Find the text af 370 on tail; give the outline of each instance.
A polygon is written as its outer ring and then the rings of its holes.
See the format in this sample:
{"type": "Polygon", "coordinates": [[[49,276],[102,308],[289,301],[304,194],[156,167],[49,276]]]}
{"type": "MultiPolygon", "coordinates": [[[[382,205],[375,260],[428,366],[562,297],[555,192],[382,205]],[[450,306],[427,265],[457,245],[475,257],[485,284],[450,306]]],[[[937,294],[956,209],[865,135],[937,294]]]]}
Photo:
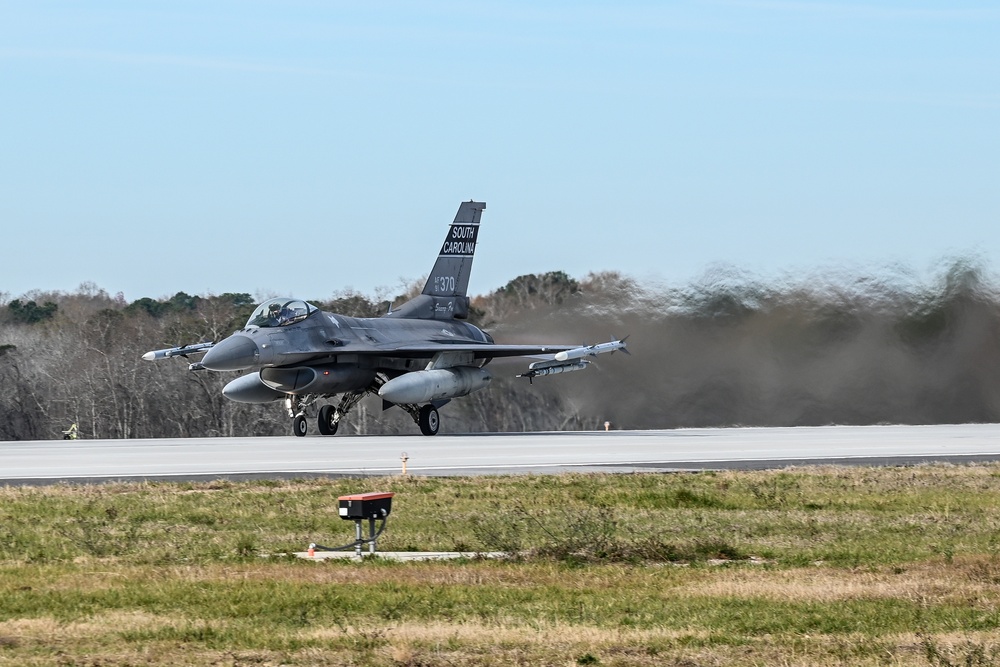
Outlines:
{"type": "Polygon", "coordinates": [[[248,403],[284,402],[296,436],[305,436],[315,406],[340,396],[336,404],[324,403],[316,414],[319,433],[331,436],[351,410],[367,393],[382,397],[384,407],[399,406],[413,418],[424,435],[436,435],[440,424],[438,409],[452,399],[487,388],[493,376],[484,367],[493,357],[539,357],[520,377],[532,378],[586,369],[588,356],[625,349],[624,339],[593,345],[498,345],[488,333],[465,321],[469,312],[468,284],[485,202],[462,202],[421,294],[380,318],[357,318],[325,312],[304,301],[291,298],[273,298],[257,306],[243,329],[216,343],[202,343],[148,352],[142,358],[149,360],[204,354],[202,361],[190,364],[190,369],[244,373],[224,386],[223,395],[230,400],[248,403]]]}

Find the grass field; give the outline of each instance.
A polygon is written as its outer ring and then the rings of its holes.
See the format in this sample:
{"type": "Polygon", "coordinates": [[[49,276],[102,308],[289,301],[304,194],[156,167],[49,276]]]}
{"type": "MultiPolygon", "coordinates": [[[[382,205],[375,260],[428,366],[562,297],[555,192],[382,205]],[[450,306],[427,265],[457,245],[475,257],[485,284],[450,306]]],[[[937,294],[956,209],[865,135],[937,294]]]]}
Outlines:
{"type": "Polygon", "coordinates": [[[1000,665],[1000,465],[904,467],[900,468],[815,467],[772,471],[668,474],[523,476],[492,478],[398,478],[269,482],[158,483],[0,488],[0,665],[678,665],[1000,665]],[[395,491],[394,508],[379,550],[510,551],[511,559],[424,563],[305,561],[275,554],[304,550],[308,542],[345,543],[353,537],[353,525],[337,517],[337,496],[361,491],[395,491]]]}

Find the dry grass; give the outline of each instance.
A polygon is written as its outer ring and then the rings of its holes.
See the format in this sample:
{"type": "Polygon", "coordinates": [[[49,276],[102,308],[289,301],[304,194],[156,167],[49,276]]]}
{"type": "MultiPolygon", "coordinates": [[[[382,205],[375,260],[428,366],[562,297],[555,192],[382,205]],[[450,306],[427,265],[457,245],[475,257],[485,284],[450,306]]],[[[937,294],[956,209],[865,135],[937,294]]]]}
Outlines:
{"type": "Polygon", "coordinates": [[[904,567],[848,570],[821,566],[791,570],[776,570],[724,569],[717,573],[687,584],[678,589],[678,594],[782,600],[826,602],[852,600],[898,599],[925,604],[958,604],[967,603],[991,612],[998,610],[998,583],[1000,579],[1000,561],[991,556],[969,556],[954,559],[949,564],[940,560],[911,564],[904,567]]]}
{"type": "Polygon", "coordinates": [[[543,477],[184,484],[121,484],[0,489],[0,665],[371,665],[738,665],[1000,665],[1000,466],[984,465],[880,469],[816,467],[781,471],[707,473],[692,475],[567,475],[543,477]],[[546,555],[515,562],[385,563],[307,562],[256,555],[304,546],[313,535],[346,529],[331,509],[330,497],[356,490],[393,490],[401,493],[381,549],[447,549],[459,542],[482,548],[468,524],[487,516],[524,532],[504,536],[547,547],[546,555]],[[709,565],[715,545],[766,558],[764,565],[736,560],[709,565]],[[530,495],[541,509],[529,517],[509,509],[530,495]],[[589,547],[590,531],[601,531],[604,552],[589,547]],[[691,562],[663,555],[693,554],[691,562]]]}
{"type": "Polygon", "coordinates": [[[530,625],[465,622],[398,623],[374,628],[363,624],[304,629],[295,634],[308,646],[291,650],[210,648],[196,643],[165,640],[124,645],[119,639],[122,631],[142,630],[189,629],[195,624],[180,618],[160,618],[143,613],[99,615],[88,621],[64,624],[48,619],[0,623],[0,637],[16,637],[17,657],[0,650],[0,665],[101,665],[105,667],[143,664],[234,665],[454,665],[458,666],[527,664],[550,665],[596,664],[645,666],[673,665],[678,667],[776,665],[826,666],[831,665],[922,665],[991,665],[1000,657],[1000,632],[957,632],[928,635],[908,632],[874,638],[860,634],[801,636],[764,635],[730,643],[704,629],[612,629],[553,623],[539,623],[530,625]]]}
{"type": "Polygon", "coordinates": [[[623,624],[620,598],[653,598],[666,608],[698,599],[700,613],[735,604],[747,605],[747,613],[767,614],[772,603],[800,602],[820,613],[837,614],[843,601],[901,601],[930,611],[943,607],[969,607],[982,616],[997,616],[1000,588],[1000,565],[990,556],[916,563],[904,568],[842,569],[820,565],[786,570],[752,565],[676,569],[670,565],[566,567],[557,564],[435,563],[369,567],[336,563],[267,564],[155,568],[131,566],[117,572],[95,569],[96,561],[60,575],[55,566],[46,566],[32,592],[73,591],[99,596],[144,586],[151,594],[179,583],[218,592],[219,597],[251,595],[256,586],[274,585],[276,591],[311,590],[346,591],[377,596],[386,590],[402,592],[417,606],[427,603],[418,591],[489,590],[501,601],[505,589],[537,592],[526,605],[550,598],[552,606],[532,616],[515,607],[495,609],[485,618],[437,613],[426,619],[387,618],[381,613],[323,615],[308,607],[317,601],[302,601],[303,621],[278,628],[248,622],[239,612],[225,616],[195,604],[173,610],[133,608],[101,611],[71,619],[43,616],[0,621],[0,665],[33,664],[349,665],[494,665],[517,664],[699,665],[965,665],[994,664],[1000,653],[1000,630],[949,631],[947,622],[922,631],[868,632],[738,632],[728,623],[713,623],[696,614],[639,627],[623,624]],[[572,596],[589,590],[588,604],[604,604],[607,623],[574,619],[564,608],[572,596]],[[259,633],[261,642],[246,639],[248,633],[259,633]]]}

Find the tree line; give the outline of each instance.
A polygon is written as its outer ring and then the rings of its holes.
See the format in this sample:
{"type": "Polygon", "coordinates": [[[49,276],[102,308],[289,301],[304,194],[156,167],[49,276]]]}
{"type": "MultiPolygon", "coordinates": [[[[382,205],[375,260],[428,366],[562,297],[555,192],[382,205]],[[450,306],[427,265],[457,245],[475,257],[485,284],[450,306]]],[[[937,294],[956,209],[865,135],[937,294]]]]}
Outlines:
{"type": "MultiPolygon", "coordinates": [[[[489,366],[496,378],[489,389],[451,402],[443,411],[443,431],[457,432],[601,429],[607,421],[614,428],[666,428],[739,425],[772,426],[839,424],[988,422],[1000,420],[1000,288],[985,268],[969,260],[954,260],[927,280],[893,267],[869,272],[835,271],[767,280],[730,267],[717,267],[685,285],[650,285],[616,272],[595,273],[577,280],[559,271],[521,276],[471,302],[470,320],[504,343],[546,342],[592,344],[627,335],[632,356],[604,355],[587,371],[527,381],[513,376],[526,369],[527,360],[496,360],[489,366]]],[[[140,359],[147,350],[222,338],[242,327],[256,303],[249,293],[144,298],[129,302],[90,283],[72,292],[32,292],[13,299],[0,293],[0,440],[52,439],[75,422],[84,438],[125,438],[287,435],[291,427],[279,404],[247,405],[224,400],[220,390],[236,373],[190,372],[183,358],[152,363],[140,359]]],[[[342,424],[341,433],[414,433],[415,426],[400,409],[382,410],[379,400],[369,397],[342,424]]],[[[376,318],[420,289],[418,282],[390,301],[347,290],[310,302],[326,311],[376,318]]]]}

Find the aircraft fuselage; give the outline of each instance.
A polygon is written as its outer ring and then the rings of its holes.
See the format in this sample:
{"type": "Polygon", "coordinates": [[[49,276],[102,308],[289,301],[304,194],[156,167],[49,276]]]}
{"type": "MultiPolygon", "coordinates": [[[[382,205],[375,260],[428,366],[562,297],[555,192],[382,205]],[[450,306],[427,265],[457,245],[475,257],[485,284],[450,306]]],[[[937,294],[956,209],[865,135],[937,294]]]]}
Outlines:
{"type": "Polygon", "coordinates": [[[409,343],[427,343],[491,345],[493,341],[485,332],[466,322],[454,321],[377,318],[356,318],[316,311],[300,322],[284,327],[248,327],[236,332],[207,351],[201,363],[207,369],[217,371],[233,371],[297,365],[307,362],[311,365],[364,356],[369,367],[403,371],[418,368],[417,361],[428,362],[431,358],[426,351],[416,350],[408,354],[405,347],[409,343]],[[390,362],[391,359],[413,360],[413,364],[390,362]],[[381,349],[388,354],[384,360],[375,356],[381,349]]]}

